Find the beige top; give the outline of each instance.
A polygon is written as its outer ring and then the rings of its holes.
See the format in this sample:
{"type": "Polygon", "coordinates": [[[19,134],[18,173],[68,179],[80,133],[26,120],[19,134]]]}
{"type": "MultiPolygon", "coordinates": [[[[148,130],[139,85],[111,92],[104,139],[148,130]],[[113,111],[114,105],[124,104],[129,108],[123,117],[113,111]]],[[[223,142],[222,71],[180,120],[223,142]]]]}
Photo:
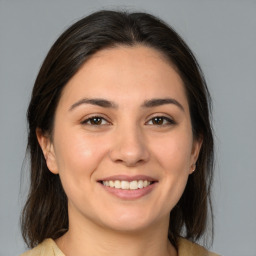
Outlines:
{"type": "MultiPolygon", "coordinates": [[[[65,256],[63,252],[59,249],[56,243],[51,239],[46,239],[40,244],[36,247],[31,250],[28,251],[21,255],[19,256],[65,256]]],[[[178,256],[218,256],[217,254],[209,252],[201,246],[198,245],[187,240],[182,238],[183,239],[179,239],[178,244],[178,256]]]]}

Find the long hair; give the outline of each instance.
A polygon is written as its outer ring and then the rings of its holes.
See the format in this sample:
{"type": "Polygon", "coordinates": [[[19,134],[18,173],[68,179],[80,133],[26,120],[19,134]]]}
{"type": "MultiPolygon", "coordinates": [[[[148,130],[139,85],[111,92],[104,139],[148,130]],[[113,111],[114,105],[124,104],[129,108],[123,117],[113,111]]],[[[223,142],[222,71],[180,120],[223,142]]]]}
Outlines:
{"type": "Polygon", "coordinates": [[[178,203],[170,213],[169,238],[173,245],[177,247],[177,238],[182,235],[193,241],[199,239],[206,231],[208,217],[211,217],[211,202],[210,197],[213,166],[213,139],[210,118],[210,96],[201,70],[193,54],[181,37],[169,26],[159,19],[149,14],[143,13],[132,13],[112,11],[99,11],[80,20],[67,29],[56,41],[45,58],[34,85],[30,103],[27,113],[27,118],[29,126],[27,153],[30,157],[30,188],[28,196],[21,218],[22,233],[25,241],[29,247],[33,247],[47,238],[56,239],[64,234],[69,228],[67,202],[67,198],[61,184],[59,176],[53,174],[48,170],[45,159],[36,136],[36,129],[39,128],[44,132],[51,135],[53,130],[55,112],[63,89],[67,83],[76,73],[88,58],[101,49],[123,45],[129,46],[142,45],[156,49],[164,55],[176,69],[183,81],[189,105],[194,139],[203,138],[203,142],[197,163],[197,170],[189,178],[184,192],[178,203]]]}

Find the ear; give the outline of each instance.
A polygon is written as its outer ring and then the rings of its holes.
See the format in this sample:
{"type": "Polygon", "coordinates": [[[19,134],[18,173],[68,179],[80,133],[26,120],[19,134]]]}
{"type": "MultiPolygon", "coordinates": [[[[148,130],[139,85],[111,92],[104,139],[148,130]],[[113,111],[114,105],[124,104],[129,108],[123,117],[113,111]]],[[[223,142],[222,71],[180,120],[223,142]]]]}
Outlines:
{"type": "Polygon", "coordinates": [[[193,173],[194,172],[196,168],[196,164],[200,151],[203,141],[203,138],[200,136],[199,138],[195,139],[194,138],[191,154],[190,167],[189,174],[193,173]]]}
{"type": "Polygon", "coordinates": [[[41,129],[37,128],[36,130],[36,134],[38,142],[39,143],[44,155],[48,169],[54,174],[58,174],[59,173],[58,171],[55,154],[53,144],[49,136],[44,134],[41,129]]]}

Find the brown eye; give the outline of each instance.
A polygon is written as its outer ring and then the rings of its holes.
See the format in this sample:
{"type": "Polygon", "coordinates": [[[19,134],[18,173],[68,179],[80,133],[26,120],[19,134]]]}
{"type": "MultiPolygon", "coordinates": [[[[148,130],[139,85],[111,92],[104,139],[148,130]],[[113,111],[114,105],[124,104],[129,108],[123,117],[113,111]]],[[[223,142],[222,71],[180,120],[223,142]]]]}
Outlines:
{"type": "Polygon", "coordinates": [[[93,125],[98,125],[102,124],[102,118],[96,117],[90,119],[90,123],[93,125]]]}
{"type": "Polygon", "coordinates": [[[164,118],[162,117],[156,117],[152,119],[152,123],[155,125],[162,125],[164,121],[164,118]]]}
{"type": "Polygon", "coordinates": [[[158,125],[156,126],[171,125],[176,123],[171,119],[167,117],[163,116],[158,116],[154,117],[147,122],[148,125],[158,125]]]}
{"type": "Polygon", "coordinates": [[[108,124],[108,123],[105,119],[101,117],[95,116],[96,117],[92,117],[87,119],[82,122],[82,124],[87,125],[97,126],[104,125],[108,124]]]}

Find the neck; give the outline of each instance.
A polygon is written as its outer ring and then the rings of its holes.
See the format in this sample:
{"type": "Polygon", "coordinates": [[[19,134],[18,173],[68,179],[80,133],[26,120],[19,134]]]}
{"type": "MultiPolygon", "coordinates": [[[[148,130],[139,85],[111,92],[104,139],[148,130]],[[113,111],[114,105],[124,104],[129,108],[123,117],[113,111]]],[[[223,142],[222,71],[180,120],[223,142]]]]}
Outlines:
{"type": "Polygon", "coordinates": [[[88,256],[92,255],[99,256],[120,256],[120,254],[123,256],[154,256],[158,255],[165,256],[177,256],[177,253],[174,247],[172,246],[167,237],[167,233],[168,221],[165,220],[151,227],[140,230],[125,232],[127,231],[120,231],[112,230],[96,225],[92,222],[88,221],[85,225],[76,225],[70,221],[69,226],[69,231],[63,236],[56,241],[57,244],[66,256],[70,256],[74,255],[81,256],[88,256]]]}

